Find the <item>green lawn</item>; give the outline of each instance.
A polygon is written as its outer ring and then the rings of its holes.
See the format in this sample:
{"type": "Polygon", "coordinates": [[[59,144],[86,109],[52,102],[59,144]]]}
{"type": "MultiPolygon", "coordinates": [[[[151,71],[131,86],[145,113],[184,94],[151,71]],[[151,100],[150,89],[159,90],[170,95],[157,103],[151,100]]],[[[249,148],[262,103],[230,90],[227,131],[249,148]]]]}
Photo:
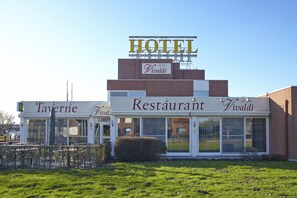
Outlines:
{"type": "Polygon", "coordinates": [[[98,169],[92,170],[80,170],[76,169],[68,170],[0,170],[0,193],[1,197],[13,197],[30,198],[37,197],[198,197],[196,196],[206,197],[297,197],[297,162],[259,162],[251,161],[247,162],[241,161],[168,161],[166,162],[144,163],[114,163],[98,169]]]}

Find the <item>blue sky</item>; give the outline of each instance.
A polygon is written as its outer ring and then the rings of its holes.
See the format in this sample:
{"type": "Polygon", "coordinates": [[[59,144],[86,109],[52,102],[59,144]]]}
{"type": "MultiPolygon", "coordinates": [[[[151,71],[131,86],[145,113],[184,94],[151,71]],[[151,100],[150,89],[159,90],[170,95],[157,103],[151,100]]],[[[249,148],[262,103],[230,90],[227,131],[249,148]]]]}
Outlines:
{"type": "Polygon", "coordinates": [[[117,79],[117,64],[118,58],[128,58],[129,44],[129,36],[197,36],[193,48],[198,48],[198,55],[194,63],[194,68],[205,69],[206,79],[213,80],[229,80],[229,96],[258,96],[265,93],[293,85],[297,85],[297,11],[297,1],[281,0],[207,0],[203,1],[195,0],[156,0],[144,1],[130,0],[100,1],[82,0],[78,1],[72,0],[0,0],[0,66],[1,70],[0,81],[1,87],[0,110],[11,113],[16,114],[16,102],[21,101],[61,101],[66,100],[66,81],[74,85],[73,100],[90,101],[107,100],[106,79],[117,79]]]}

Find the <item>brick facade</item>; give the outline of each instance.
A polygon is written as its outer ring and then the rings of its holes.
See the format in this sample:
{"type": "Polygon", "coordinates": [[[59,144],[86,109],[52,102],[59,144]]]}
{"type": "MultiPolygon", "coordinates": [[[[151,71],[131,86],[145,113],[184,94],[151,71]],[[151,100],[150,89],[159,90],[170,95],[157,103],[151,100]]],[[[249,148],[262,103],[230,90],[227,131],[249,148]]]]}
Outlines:
{"type": "MultiPolygon", "coordinates": [[[[179,63],[173,63],[171,59],[118,59],[118,80],[107,80],[107,90],[111,91],[114,90],[146,90],[146,96],[193,96],[193,84],[194,80],[205,80],[205,71],[196,69],[181,69],[179,63]],[[152,74],[148,75],[142,74],[141,67],[142,63],[169,63],[172,65],[171,70],[171,74],[166,74],[162,75],[158,74],[152,74]]],[[[209,96],[213,96],[228,97],[228,80],[209,80],[209,96]]]]}
{"type": "Polygon", "coordinates": [[[267,95],[270,99],[270,110],[271,114],[270,118],[269,135],[270,154],[279,154],[285,156],[290,160],[297,160],[297,87],[293,86],[269,93],[267,95]]]}

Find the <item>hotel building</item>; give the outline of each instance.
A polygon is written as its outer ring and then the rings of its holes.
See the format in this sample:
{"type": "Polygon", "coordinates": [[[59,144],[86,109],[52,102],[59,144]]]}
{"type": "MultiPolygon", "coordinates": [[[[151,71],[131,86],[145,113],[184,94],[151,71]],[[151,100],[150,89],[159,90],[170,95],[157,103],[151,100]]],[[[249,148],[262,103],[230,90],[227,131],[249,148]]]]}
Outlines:
{"type": "MultiPolygon", "coordinates": [[[[177,51],[173,55],[167,52],[165,58],[159,52],[153,60],[149,52],[149,58],[143,57],[137,51],[134,58],[118,59],[118,79],[112,80],[107,80],[108,101],[94,101],[86,102],[70,101],[64,102],[60,101],[21,101],[22,106],[20,114],[21,124],[21,143],[48,144],[49,140],[51,112],[54,107],[55,114],[55,144],[94,144],[101,143],[105,140],[110,140],[113,150],[116,138],[122,136],[134,136],[141,137],[145,136],[156,137],[165,142],[167,147],[167,152],[165,156],[174,157],[200,158],[207,157],[240,157],[249,154],[275,154],[283,156],[289,160],[297,160],[297,87],[294,86],[271,92],[259,97],[228,97],[228,80],[211,80],[205,79],[205,70],[193,69],[182,66],[182,62],[176,60],[177,51]]],[[[142,43],[135,44],[136,40],[130,39],[130,52],[134,53],[136,47],[140,47],[142,43]]],[[[188,55],[196,52],[191,49],[191,40],[188,39],[188,55]]],[[[155,46],[153,53],[157,51],[156,42],[152,38],[146,42],[153,42],[155,46]]],[[[164,51],[165,42],[161,39],[164,51]]],[[[180,42],[173,47],[180,46],[180,42]]]]}

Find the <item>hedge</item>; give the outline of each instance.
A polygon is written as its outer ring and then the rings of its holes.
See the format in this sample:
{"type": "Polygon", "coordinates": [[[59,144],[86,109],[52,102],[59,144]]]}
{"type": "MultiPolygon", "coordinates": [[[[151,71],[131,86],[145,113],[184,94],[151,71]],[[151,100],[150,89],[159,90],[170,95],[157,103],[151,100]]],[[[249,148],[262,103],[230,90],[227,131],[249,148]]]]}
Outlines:
{"type": "Polygon", "coordinates": [[[153,137],[129,137],[123,136],[125,137],[119,137],[116,139],[115,146],[115,156],[118,161],[127,162],[136,162],[153,161],[157,161],[159,158],[160,154],[166,153],[166,147],[165,143],[161,140],[157,138],[153,137]]]}
{"type": "Polygon", "coordinates": [[[0,169],[7,168],[39,168],[43,169],[64,168],[80,168],[84,169],[95,168],[100,166],[110,160],[110,156],[111,150],[110,142],[106,142],[105,144],[95,145],[73,145],[69,146],[65,145],[6,145],[0,145],[0,169]]]}

